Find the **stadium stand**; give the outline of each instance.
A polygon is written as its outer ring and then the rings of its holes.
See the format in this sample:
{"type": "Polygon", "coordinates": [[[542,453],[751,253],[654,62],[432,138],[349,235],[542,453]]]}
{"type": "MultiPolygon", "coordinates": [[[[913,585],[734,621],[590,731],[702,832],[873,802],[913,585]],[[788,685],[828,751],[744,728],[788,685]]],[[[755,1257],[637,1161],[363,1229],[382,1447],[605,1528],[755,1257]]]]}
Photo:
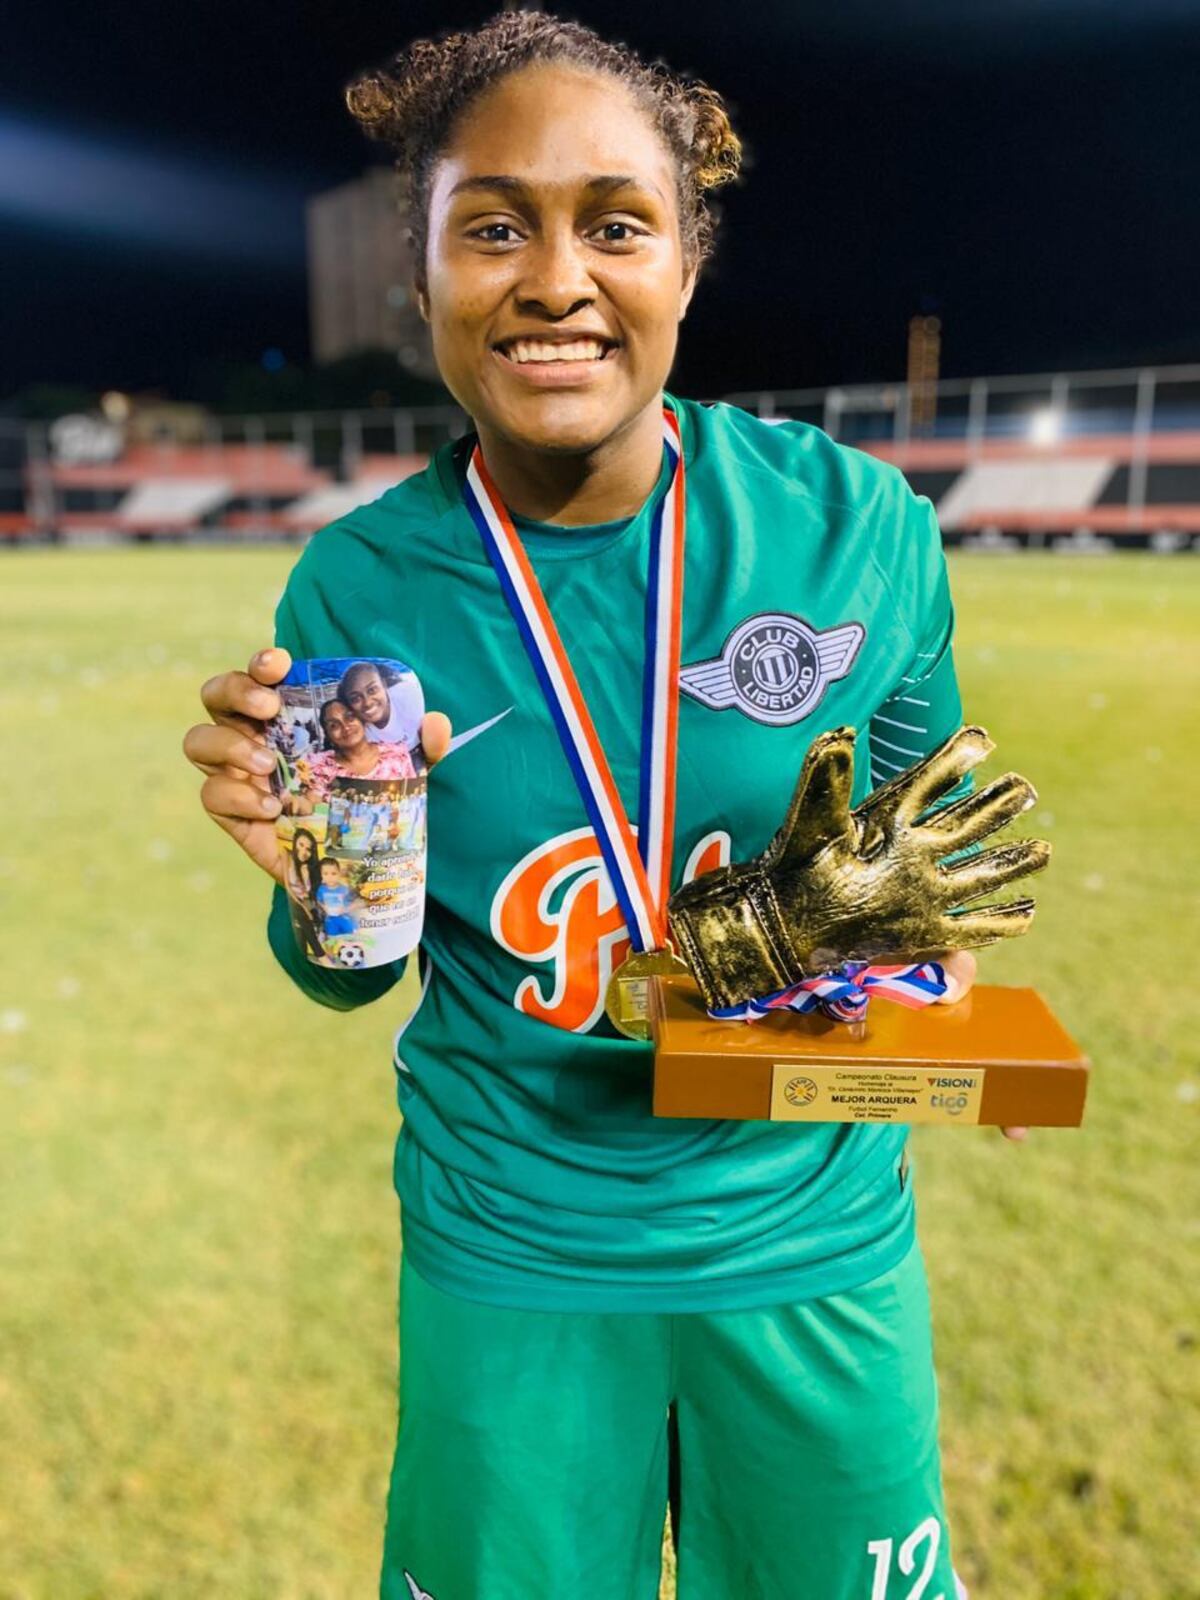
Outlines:
{"type": "Polygon", "coordinates": [[[354,476],[347,482],[327,485],[313,490],[286,508],[280,515],[280,525],[294,533],[310,533],[359,506],[376,499],[397,483],[424,468],[428,458],[421,455],[369,455],[361,458],[354,476]]]}
{"type": "Polygon", "coordinates": [[[1096,533],[1141,536],[1163,528],[1186,534],[1200,533],[1200,431],[1156,434],[1139,443],[1131,433],[1065,438],[1051,447],[1009,440],[981,442],[922,440],[890,445],[865,444],[868,451],[899,466],[917,492],[930,496],[946,534],[964,534],[992,527],[1008,533],[1064,533],[1085,526],[1096,533]],[[1132,467],[1136,457],[1145,467],[1139,503],[1132,498],[1132,467]]]}
{"type": "MultiPolygon", "coordinates": [[[[832,436],[895,464],[934,503],[947,544],[1033,546],[1092,551],[1127,548],[1200,549],[1200,366],[1110,372],[948,380],[937,384],[931,417],[927,390],[918,408],[904,383],[808,391],[770,391],[728,397],[770,421],[807,420],[823,426],[832,436]]],[[[123,436],[97,415],[60,419],[50,426],[0,421],[0,541],[106,538],[302,538],[424,467],[430,450],[463,432],[467,420],[453,407],[244,418],[207,417],[195,407],[207,444],[123,436]]]]}

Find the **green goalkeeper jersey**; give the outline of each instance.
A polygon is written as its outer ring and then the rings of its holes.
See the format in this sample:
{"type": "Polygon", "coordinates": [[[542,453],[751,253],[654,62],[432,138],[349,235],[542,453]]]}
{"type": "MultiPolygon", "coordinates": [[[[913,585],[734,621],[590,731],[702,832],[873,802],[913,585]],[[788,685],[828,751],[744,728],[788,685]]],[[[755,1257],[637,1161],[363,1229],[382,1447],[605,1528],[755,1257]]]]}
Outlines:
{"type": "MultiPolygon", "coordinates": [[[[430,706],[451,716],[457,742],[429,779],[428,904],[420,960],[420,1005],[396,1036],[394,1066],[403,1121],[394,1159],[408,1258],[430,1284],[474,1300],[537,1309],[677,1311],[744,1308],[824,1295],[862,1284],[899,1263],[913,1239],[912,1196],[902,1174],[904,1126],[672,1120],[651,1116],[652,1047],[617,1036],[602,1011],[607,980],[627,949],[620,912],[542,692],[460,491],[469,440],[440,450],[426,470],[318,532],[295,567],[277,613],[277,642],[298,657],[384,656],[412,664],[430,706]]],[[[680,420],[688,478],[674,881],[763,850],[782,819],[806,750],[816,734],[844,723],[857,727],[856,799],[942,742],[962,721],[951,655],[952,612],[940,537],[929,501],[914,496],[898,471],[797,422],[772,426],[734,407],[669,400],[680,420]]],[[[648,538],[656,492],[635,518],[591,528],[517,524],[590,709],[629,816],[637,815],[648,538]]],[[[268,929],[279,962],[311,998],[344,1009],[381,997],[397,982],[399,966],[341,974],[309,963],[297,947],[280,890],[268,929]]]]}

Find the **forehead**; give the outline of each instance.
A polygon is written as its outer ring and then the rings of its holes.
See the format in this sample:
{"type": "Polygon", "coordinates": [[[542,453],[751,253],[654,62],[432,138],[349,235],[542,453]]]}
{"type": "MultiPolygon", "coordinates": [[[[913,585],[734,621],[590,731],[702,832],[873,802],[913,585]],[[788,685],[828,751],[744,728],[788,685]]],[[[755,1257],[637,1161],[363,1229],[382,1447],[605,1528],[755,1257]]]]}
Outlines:
{"type": "Polygon", "coordinates": [[[526,68],[507,76],[483,93],[460,118],[434,170],[434,190],[445,193],[463,178],[480,174],[505,174],[538,189],[569,187],[598,174],[627,174],[657,187],[666,200],[674,195],[673,161],[659,133],[629,88],[612,77],[553,62],[526,68]]]}

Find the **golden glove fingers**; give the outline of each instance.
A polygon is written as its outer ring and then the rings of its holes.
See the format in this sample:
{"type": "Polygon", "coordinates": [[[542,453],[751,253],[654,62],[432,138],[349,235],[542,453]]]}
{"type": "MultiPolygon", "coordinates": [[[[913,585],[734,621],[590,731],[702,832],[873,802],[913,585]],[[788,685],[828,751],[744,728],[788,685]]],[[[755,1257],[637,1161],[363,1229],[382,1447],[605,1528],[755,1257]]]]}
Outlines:
{"type": "Polygon", "coordinates": [[[731,1008],[848,960],[923,959],[950,948],[975,947],[1024,932],[1034,909],[1031,900],[970,911],[956,909],[1046,866],[1050,846],[1040,841],[1014,841],[945,867],[945,856],[977,843],[1029,808],[1036,797],[1031,785],[1012,773],[981,791],[927,816],[930,807],[994,748],[984,729],[967,726],[910,770],[887,782],[852,812],[854,729],[838,728],[815,739],[803,763],[784,823],[761,856],[708,874],[675,892],[669,907],[673,934],[711,1009],[731,1008]]]}
{"type": "Polygon", "coordinates": [[[920,826],[941,836],[946,854],[977,843],[991,833],[1005,826],[1034,805],[1037,799],[1036,791],[1027,780],[1014,773],[1007,773],[979,790],[923,818],[920,826]]]}
{"type": "Polygon", "coordinates": [[[949,949],[978,948],[1024,934],[1033,918],[1036,904],[1032,898],[1025,898],[1017,901],[965,911],[959,915],[947,917],[940,944],[924,958],[928,959],[949,949]]]}
{"type": "Polygon", "coordinates": [[[1020,840],[1009,842],[948,865],[939,865],[939,874],[949,887],[953,905],[958,906],[994,893],[1007,884],[1046,867],[1051,849],[1046,842],[1039,840],[1020,840]]]}
{"type": "Polygon", "coordinates": [[[983,728],[969,724],[958,730],[940,746],[924,758],[875,789],[857,809],[864,819],[875,818],[912,823],[944,794],[955,787],[967,773],[983,762],[995,747],[983,728]]]}

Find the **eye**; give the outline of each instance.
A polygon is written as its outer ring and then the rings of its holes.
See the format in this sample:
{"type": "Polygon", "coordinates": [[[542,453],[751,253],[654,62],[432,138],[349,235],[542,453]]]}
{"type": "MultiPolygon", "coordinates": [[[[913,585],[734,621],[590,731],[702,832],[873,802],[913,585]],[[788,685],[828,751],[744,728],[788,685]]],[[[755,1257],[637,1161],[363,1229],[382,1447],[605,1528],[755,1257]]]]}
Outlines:
{"type": "Polygon", "coordinates": [[[595,233],[604,244],[620,244],[632,242],[642,231],[634,227],[632,223],[619,219],[611,219],[600,224],[595,233]]]}
{"type": "Polygon", "coordinates": [[[469,236],[487,243],[506,244],[515,241],[519,237],[511,224],[503,222],[492,222],[471,231],[469,236]]]}

